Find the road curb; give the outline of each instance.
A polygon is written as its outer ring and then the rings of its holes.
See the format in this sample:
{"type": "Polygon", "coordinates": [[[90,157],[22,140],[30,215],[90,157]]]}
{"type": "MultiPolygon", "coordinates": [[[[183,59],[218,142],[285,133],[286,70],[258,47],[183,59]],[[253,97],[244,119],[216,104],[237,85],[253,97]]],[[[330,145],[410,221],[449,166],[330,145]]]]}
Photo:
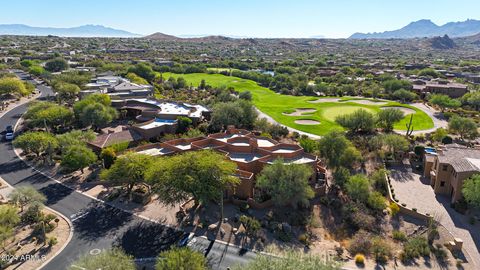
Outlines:
{"type": "MultiPolygon", "coordinates": [[[[171,225],[162,223],[158,221],[140,214],[136,213],[133,211],[120,208],[115,205],[78,190],[72,187],[67,185],[37,168],[21,156],[18,148],[13,147],[14,154],[34,171],[59,184],[71,190],[89,198],[93,200],[101,203],[130,214],[147,221],[164,226],[171,229],[178,231],[184,231],[180,229],[171,225]]],[[[74,229],[72,221],[57,211],[47,207],[48,209],[57,214],[66,220],[70,227],[69,237],[64,245],[54,256],[42,264],[38,269],[42,269],[44,267],[52,260],[64,250],[72,238],[74,229]]],[[[267,254],[271,256],[275,256],[277,255],[270,254],[252,249],[240,246],[220,240],[216,240],[214,241],[224,245],[229,246],[235,247],[241,249],[246,249],[254,253],[267,254]]],[[[12,110],[24,104],[32,101],[38,98],[41,94],[40,92],[35,98],[24,103],[16,105],[16,106],[4,112],[4,113],[0,118],[12,110]]],[[[24,121],[23,118],[24,112],[16,122],[14,126],[14,132],[18,127],[24,121]]],[[[209,239],[205,236],[197,236],[204,238],[209,239]]],[[[12,185],[6,183],[10,186],[12,185]]]]}
{"type": "Polygon", "coordinates": [[[35,100],[38,99],[41,95],[40,91],[38,91],[35,95],[30,98],[27,99],[22,102],[16,103],[15,106],[7,110],[0,113],[0,118],[4,116],[6,114],[15,109],[19,106],[26,104],[35,100]]]}
{"type": "MultiPolygon", "coordinates": [[[[69,219],[59,212],[47,206],[45,206],[45,208],[57,215],[66,221],[70,229],[69,231],[69,235],[66,241],[63,245],[56,253],[52,255],[52,257],[47,260],[40,265],[38,269],[42,269],[44,267],[51,261],[59,255],[66,247],[70,242],[73,237],[73,225],[69,219]]],[[[1,177],[0,177],[6,184],[9,188],[15,189],[15,187],[11,185],[5,180],[1,177]]]]}

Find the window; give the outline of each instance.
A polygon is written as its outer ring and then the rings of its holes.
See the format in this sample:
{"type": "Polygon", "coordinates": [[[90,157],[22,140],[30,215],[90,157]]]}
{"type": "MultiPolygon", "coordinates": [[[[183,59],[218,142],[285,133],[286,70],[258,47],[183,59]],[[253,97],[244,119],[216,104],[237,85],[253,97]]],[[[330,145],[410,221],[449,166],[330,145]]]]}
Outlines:
{"type": "Polygon", "coordinates": [[[441,181],[440,184],[441,187],[444,187],[445,185],[445,181],[441,181]]]}
{"type": "Polygon", "coordinates": [[[448,165],[443,165],[442,168],[443,171],[447,171],[448,167],[448,165]]]}

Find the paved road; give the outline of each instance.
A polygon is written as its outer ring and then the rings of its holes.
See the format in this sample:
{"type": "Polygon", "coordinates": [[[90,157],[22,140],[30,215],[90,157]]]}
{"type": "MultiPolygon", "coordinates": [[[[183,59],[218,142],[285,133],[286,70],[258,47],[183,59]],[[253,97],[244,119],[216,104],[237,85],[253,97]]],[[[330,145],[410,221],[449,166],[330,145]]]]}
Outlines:
{"type": "MultiPolygon", "coordinates": [[[[114,246],[120,247],[136,258],[149,258],[156,257],[160,251],[167,249],[178,240],[182,232],[167,227],[160,224],[148,221],[93,199],[58,183],[32,169],[16,156],[13,150],[13,146],[8,142],[1,142],[0,147],[0,176],[12,186],[31,185],[44,194],[47,198],[46,205],[62,214],[71,220],[73,224],[73,238],[62,252],[43,268],[49,270],[66,269],[75,259],[84,254],[94,254],[99,251],[114,246]]],[[[239,252],[238,248],[230,247],[220,243],[210,241],[203,238],[197,238],[195,248],[205,253],[209,261],[214,262],[213,269],[225,269],[232,265],[244,262],[255,255],[251,252],[239,252]]],[[[14,125],[26,110],[27,104],[19,106],[5,114],[0,120],[0,130],[9,125],[14,125]]],[[[44,99],[52,93],[50,88],[45,86],[37,86],[41,93],[40,99],[44,99]]]]}

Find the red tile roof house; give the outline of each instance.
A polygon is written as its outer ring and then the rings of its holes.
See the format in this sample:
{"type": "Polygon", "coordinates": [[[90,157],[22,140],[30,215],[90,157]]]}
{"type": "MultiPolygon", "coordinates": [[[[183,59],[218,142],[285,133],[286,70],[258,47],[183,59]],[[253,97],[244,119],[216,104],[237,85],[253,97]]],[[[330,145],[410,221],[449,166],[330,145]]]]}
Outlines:
{"type": "Polygon", "coordinates": [[[325,170],[316,156],[304,152],[303,148],[297,145],[280,143],[274,140],[268,138],[256,136],[248,131],[230,127],[226,132],[212,134],[207,137],[201,137],[186,139],[179,139],[153,144],[141,146],[130,150],[140,153],[156,156],[170,155],[187,151],[210,149],[223,153],[226,157],[237,164],[237,175],[241,179],[241,183],[236,187],[234,191],[229,191],[228,195],[235,195],[236,198],[244,199],[253,198],[255,187],[255,177],[266,165],[271,164],[278,158],[282,158],[284,163],[291,164],[305,164],[312,167],[312,175],[309,181],[318,193],[324,192],[325,186],[324,182],[325,176],[325,170]]]}

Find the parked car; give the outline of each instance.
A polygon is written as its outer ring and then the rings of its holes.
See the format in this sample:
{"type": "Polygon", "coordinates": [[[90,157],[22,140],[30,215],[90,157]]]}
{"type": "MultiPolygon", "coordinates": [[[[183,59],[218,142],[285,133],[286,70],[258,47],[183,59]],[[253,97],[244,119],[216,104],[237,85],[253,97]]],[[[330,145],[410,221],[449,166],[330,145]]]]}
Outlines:
{"type": "Polygon", "coordinates": [[[12,126],[10,125],[8,125],[2,133],[3,135],[4,133],[4,138],[6,141],[10,141],[14,139],[14,131],[12,126]]]}
{"type": "Polygon", "coordinates": [[[191,233],[185,233],[177,243],[178,248],[179,247],[183,247],[187,246],[190,241],[194,238],[194,233],[190,232],[191,233]]]}
{"type": "Polygon", "coordinates": [[[8,141],[12,141],[14,138],[14,133],[12,132],[7,132],[5,135],[5,140],[8,141]]]}

